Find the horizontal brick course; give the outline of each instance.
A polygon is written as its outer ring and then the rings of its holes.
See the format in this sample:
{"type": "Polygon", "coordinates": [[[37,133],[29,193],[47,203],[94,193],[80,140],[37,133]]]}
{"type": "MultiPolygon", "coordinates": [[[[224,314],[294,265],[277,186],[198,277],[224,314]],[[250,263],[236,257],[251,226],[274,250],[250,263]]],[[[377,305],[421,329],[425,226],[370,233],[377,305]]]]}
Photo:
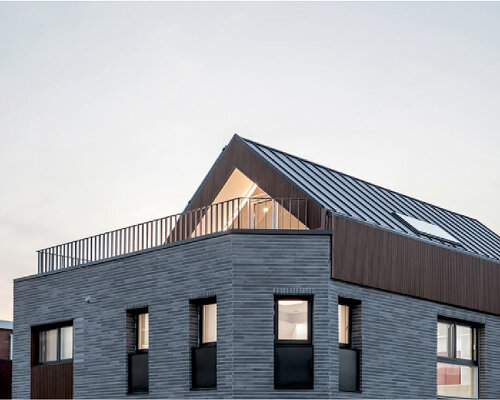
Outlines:
{"type": "Polygon", "coordinates": [[[117,398],[127,396],[126,309],[148,306],[150,315],[150,398],[204,397],[269,398],[403,397],[411,398],[436,397],[436,321],[439,314],[484,323],[484,355],[482,359],[481,394],[486,397],[500,397],[500,318],[336,281],[330,280],[330,239],[328,235],[230,234],[192,242],[39,277],[16,280],[15,285],[14,397],[25,398],[30,396],[30,326],[74,319],[74,395],[78,398],[117,398]],[[273,390],[274,294],[311,294],[314,298],[314,320],[315,380],[314,390],[273,390]],[[193,342],[194,321],[188,300],[216,295],[218,304],[218,386],[216,390],[190,391],[190,346],[193,342]],[[362,327],[362,393],[343,393],[338,391],[337,296],[361,299],[362,327]],[[83,301],[88,295],[91,303],[83,301]]]}

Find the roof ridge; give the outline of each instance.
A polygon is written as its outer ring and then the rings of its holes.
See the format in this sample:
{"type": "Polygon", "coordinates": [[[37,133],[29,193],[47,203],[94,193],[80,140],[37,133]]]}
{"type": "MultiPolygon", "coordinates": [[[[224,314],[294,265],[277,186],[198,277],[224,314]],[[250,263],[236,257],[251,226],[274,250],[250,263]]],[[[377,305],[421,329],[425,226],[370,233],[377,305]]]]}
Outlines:
{"type": "Polygon", "coordinates": [[[269,146],[240,136],[236,134],[234,135],[245,141],[253,144],[259,146],[281,153],[294,158],[319,167],[324,168],[328,170],[351,178],[355,180],[378,188],[407,198],[427,205],[461,217],[476,221],[484,226],[480,221],[475,218],[459,213],[431,203],[405,194],[382,186],[351,175],[320,164],[315,162],[269,146]]]}

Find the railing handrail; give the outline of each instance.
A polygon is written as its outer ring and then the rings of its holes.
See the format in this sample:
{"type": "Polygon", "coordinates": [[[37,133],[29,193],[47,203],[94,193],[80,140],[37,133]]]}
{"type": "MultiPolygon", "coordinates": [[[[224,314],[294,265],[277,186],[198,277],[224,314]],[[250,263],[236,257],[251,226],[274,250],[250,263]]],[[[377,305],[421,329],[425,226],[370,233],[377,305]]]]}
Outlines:
{"type": "Polygon", "coordinates": [[[39,273],[60,269],[152,248],[164,244],[176,242],[217,232],[236,229],[259,229],[259,225],[264,221],[264,229],[307,229],[307,199],[300,198],[242,197],[238,197],[198,208],[105,232],[38,250],[38,267],[39,273]],[[270,209],[266,206],[263,211],[254,210],[250,205],[260,205],[269,202],[272,206],[272,214],[266,214],[270,209]],[[249,204],[246,216],[242,217],[246,204],[249,204]],[[283,218],[287,214],[288,221],[283,218]]]}

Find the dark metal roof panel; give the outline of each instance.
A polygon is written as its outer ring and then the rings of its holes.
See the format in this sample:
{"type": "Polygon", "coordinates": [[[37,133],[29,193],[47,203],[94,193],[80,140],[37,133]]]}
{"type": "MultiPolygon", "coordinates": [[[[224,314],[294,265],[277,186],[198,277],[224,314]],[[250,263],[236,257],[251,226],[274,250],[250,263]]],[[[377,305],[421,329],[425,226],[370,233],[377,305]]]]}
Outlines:
{"type": "Polygon", "coordinates": [[[286,153],[242,138],[253,150],[284,175],[323,207],[330,209],[337,213],[388,229],[451,247],[458,247],[469,252],[496,260],[500,260],[500,237],[477,220],[381,187],[286,153]],[[434,224],[442,228],[460,241],[459,245],[418,233],[411,229],[393,213],[400,213],[434,224]]]}

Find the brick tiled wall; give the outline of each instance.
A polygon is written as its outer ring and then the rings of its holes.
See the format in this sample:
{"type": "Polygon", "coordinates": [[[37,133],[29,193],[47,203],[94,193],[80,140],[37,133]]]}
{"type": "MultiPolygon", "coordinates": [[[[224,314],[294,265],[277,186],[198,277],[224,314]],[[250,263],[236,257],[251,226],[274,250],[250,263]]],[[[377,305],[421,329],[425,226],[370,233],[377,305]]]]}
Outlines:
{"type": "Polygon", "coordinates": [[[74,393],[77,398],[125,397],[127,388],[126,348],[127,344],[126,309],[148,306],[150,315],[150,397],[169,397],[310,398],[367,397],[428,398],[436,396],[436,323],[438,315],[484,323],[481,340],[481,396],[500,398],[500,318],[331,280],[329,263],[330,239],[325,235],[231,234],[187,243],[155,251],[42,276],[19,279],[15,283],[14,397],[29,397],[30,373],[30,325],[74,319],[75,350],[74,363],[74,393]],[[286,391],[273,389],[273,326],[274,294],[305,293],[314,295],[313,332],[315,367],[314,390],[286,391]],[[217,390],[190,391],[190,344],[194,343],[193,328],[196,322],[188,300],[217,295],[218,307],[217,390]],[[361,300],[362,393],[343,393],[338,391],[338,361],[337,302],[339,296],[361,300]],[[91,296],[91,303],[84,303],[85,296],[91,296]]]}

